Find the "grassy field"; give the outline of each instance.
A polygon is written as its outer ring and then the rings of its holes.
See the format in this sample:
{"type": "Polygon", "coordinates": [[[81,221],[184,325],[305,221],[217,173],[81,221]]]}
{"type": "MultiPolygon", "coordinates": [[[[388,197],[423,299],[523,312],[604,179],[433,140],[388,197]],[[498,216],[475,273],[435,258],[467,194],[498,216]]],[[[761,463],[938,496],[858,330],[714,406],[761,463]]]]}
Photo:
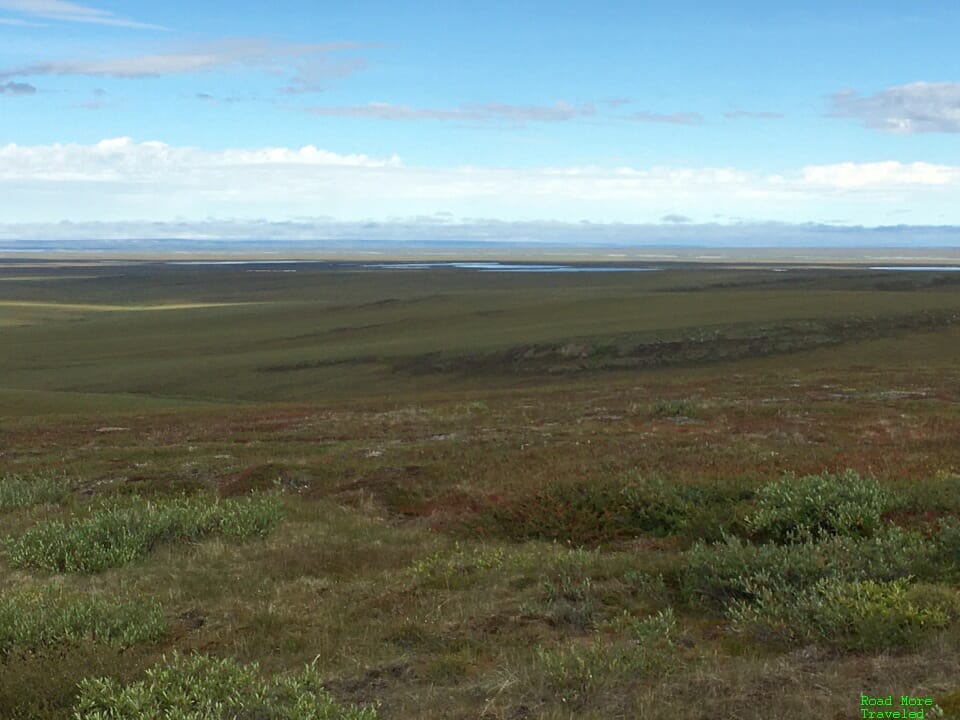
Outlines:
{"type": "Polygon", "coordinates": [[[0,717],[15,719],[171,717],[178,707],[205,718],[688,718],[861,717],[861,695],[932,698],[925,717],[960,717],[960,280],[957,273],[886,273],[868,270],[667,265],[651,273],[505,274],[446,269],[390,271],[350,266],[174,266],[157,263],[83,265],[31,263],[0,266],[0,717]]]}

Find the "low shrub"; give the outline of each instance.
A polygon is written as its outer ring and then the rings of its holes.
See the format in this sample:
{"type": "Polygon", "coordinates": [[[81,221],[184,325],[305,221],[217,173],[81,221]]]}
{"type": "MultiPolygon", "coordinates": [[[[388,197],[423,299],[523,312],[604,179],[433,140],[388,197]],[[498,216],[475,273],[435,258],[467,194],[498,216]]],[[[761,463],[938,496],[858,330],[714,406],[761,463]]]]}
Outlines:
{"type": "Polygon", "coordinates": [[[681,589],[686,599],[721,608],[735,601],[754,600],[763,588],[779,588],[785,592],[810,585],[822,577],[825,571],[819,547],[811,542],[786,546],[773,544],[755,545],[734,537],[727,537],[724,542],[712,544],[698,543],[686,555],[686,565],[681,577],[681,589]]]}
{"type": "Polygon", "coordinates": [[[631,680],[659,675],[671,669],[677,662],[675,647],[677,635],[677,622],[670,608],[646,619],[630,621],[631,639],[625,643],[606,640],[598,634],[591,643],[571,642],[559,648],[537,648],[535,665],[550,691],[557,694],[564,701],[582,701],[599,690],[631,680]]]}
{"type": "Polygon", "coordinates": [[[836,536],[826,540],[820,545],[829,576],[850,581],[863,580],[889,581],[912,576],[935,579],[939,576],[941,569],[937,560],[936,549],[921,533],[903,529],[894,525],[887,525],[870,538],[859,538],[836,536]]]}
{"type": "Polygon", "coordinates": [[[955,580],[960,580],[960,522],[955,518],[948,518],[939,520],[937,533],[934,540],[934,563],[935,571],[942,577],[948,577],[955,580]]]}
{"type": "Polygon", "coordinates": [[[891,496],[890,509],[896,511],[904,511],[946,513],[955,513],[960,512],[960,475],[949,473],[937,473],[934,477],[926,478],[919,482],[915,480],[897,486],[891,496]]]}
{"type": "Polygon", "coordinates": [[[266,535],[276,526],[282,515],[279,499],[272,494],[256,497],[222,501],[194,498],[145,503],[141,505],[115,504],[95,511],[87,517],[67,521],[52,521],[29,530],[19,537],[7,537],[5,543],[8,560],[13,566],[60,572],[92,573],[130,563],[144,556],[157,546],[166,543],[195,541],[216,535],[237,539],[266,535]]]}
{"type": "Polygon", "coordinates": [[[175,653],[171,659],[147,671],[145,679],[124,687],[112,679],[86,679],[80,685],[80,696],[74,708],[73,719],[79,720],[224,720],[375,720],[378,714],[374,707],[340,706],[324,688],[318,674],[310,665],[300,674],[267,678],[261,675],[257,664],[242,665],[231,659],[216,659],[200,654],[186,656],[175,653]]]}
{"type": "Polygon", "coordinates": [[[562,572],[542,580],[540,593],[535,606],[530,610],[539,609],[551,625],[571,627],[580,631],[590,630],[594,627],[600,607],[596,585],[590,576],[579,573],[562,572]]]}
{"type": "MultiPolygon", "coordinates": [[[[524,576],[533,580],[528,584],[537,590],[520,609],[526,615],[535,616],[555,627],[566,627],[581,631],[593,629],[628,609],[634,613],[651,612],[668,607],[671,595],[661,574],[654,575],[636,568],[636,557],[629,552],[617,553],[580,548],[575,550],[563,550],[531,556],[523,569],[524,576]]],[[[515,588],[519,587],[519,583],[513,582],[515,588]]]]}
{"type": "Polygon", "coordinates": [[[69,482],[65,477],[50,473],[27,477],[20,475],[5,475],[0,478],[0,512],[42,503],[53,503],[61,501],[69,492],[69,482]]]}
{"type": "Polygon", "coordinates": [[[960,615],[960,598],[955,590],[937,585],[913,585],[905,578],[884,582],[869,580],[847,582],[831,578],[821,580],[805,591],[785,593],[766,588],[760,588],[751,602],[735,602],[728,611],[735,628],[761,638],[803,644],[815,642],[850,651],[881,650],[916,646],[932,632],[946,627],[960,615]]]}
{"type": "Polygon", "coordinates": [[[123,647],[160,639],[169,631],[160,604],[153,600],[130,601],[72,594],[49,586],[3,593],[0,597],[0,657],[14,648],[34,650],[42,647],[84,640],[93,640],[123,647]]]}
{"type": "Polygon", "coordinates": [[[502,569],[505,561],[504,548],[486,547],[464,548],[458,542],[452,552],[438,551],[413,563],[411,569],[418,584],[424,587],[452,589],[465,589],[471,586],[482,571],[502,569]]]}
{"type": "Polygon", "coordinates": [[[532,539],[553,540],[575,544],[594,544],[622,537],[630,533],[629,519],[621,485],[608,481],[594,482],[560,482],[549,485],[532,494],[508,499],[505,503],[490,506],[482,519],[494,533],[519,541],[532,539]]]}
{"type": "Polygon", "coordinates": [[[888,495],[875,480],[861,477],[852,470],[839,474],[827,474],[798,477],[788,475],[757,490],[757,510],[745,519],[747,529],[753,539],[783,543],[821,538],[828,535],[869,536],[880,527],[882,514],[889,503],[888,495]]]}
{"type": "Polygon", "coordinates": [[[562,541],[573,545],[596,545],[648,534],[667,535],[681,532],[692,518],[699,517],[705,508],[731,502],[730,494],[699,487],[628,475],[619,479],[601,479],[586,481],[553,483],[529,495],[513,498],[485,508],[479,518],[481,529],[519,541],[534,539],[562,541]]]}
{"type": "Polygon", "coordinates": [[[671,590],[668,586],[662,573],[653,574],[636,570],[631,570],[623,575],[623,580],[632,595],[640,599],[649,606],[660,609],[666,609],[671,597],[671,590]]]}
{"type": "Polygon", "coordinates": [[[872,580],[886,582],[913,575],[936,576],[937,568],[933,561],[933,548],[921,534],[890,526],[869,538],[829,537],[819,542],[811,541],[782,545],[773,543],[753,544],[734,537],[727,537],[724,542],[712,544],[697,543],[686,555],[686,566],[681,575],[681,586],[686,599],[722,608],[736,601],[754,601],[765,591],[790,593],[804,590],[825,578],[849,582],[872,580]]]}
{"type": "Polygon", "coordinates": [[[666,535],[677,532],[684,528],[698,503],[706,500],[700,488],[674,483],[668,483],[658,479],[634,478],[624,485],[622,492],[629,521],[629,526],[638,532],[647,532],[666,535]]]}

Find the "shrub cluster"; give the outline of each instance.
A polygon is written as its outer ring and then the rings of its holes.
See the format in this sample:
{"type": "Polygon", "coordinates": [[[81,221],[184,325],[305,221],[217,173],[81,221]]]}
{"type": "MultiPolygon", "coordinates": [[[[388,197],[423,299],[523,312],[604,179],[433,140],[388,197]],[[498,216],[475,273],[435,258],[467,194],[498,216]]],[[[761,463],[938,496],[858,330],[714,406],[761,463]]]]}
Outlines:
{"type": "Polygon", "coordinates": [[[756,636],[798,643],[818,642],[844,650],[883,650],[892,647],[908,647],[916,645],[932,631],[945,628],[960,615],[960,598],[955,590],[936,585],[912,584],[905,578],[886,582],[868,580],[849,582],[833,579],[823,579],[804,592],[785,594],[764,587],[750,603],[740,602],[733,604],[729,613],[735,627],[756,636]]]}
{"type": "Polygon", "coordinates": [[[934,553],[935,569],[944,577],[955,581],[960,580],[960,522],[955,518],[948,518],[939,520],[934,553]]]}
{"type": "Polygon", "coordinates": [[[80,685],[80,695],[74,709],[75,720],[235,720],[269,719],[274,720],[375,720],[378,714],[376,708],[339,705],[324,688],[318,674],[310,665],[297,675],[263,678],[257,664],[242,665],[231,659],[218,659],[200,654],[184,655],[174,653],[171,659],[146,671],[145,680],[124,686],[111,679],[86,679],[80,685]]]}
{"type": "Polygon", "coordinates": [[[714,544],[697,543],[688,553],[680,584],[687,599],[725,610],[738,628],[759,636],[790,642],[822,642],[840,649],[859,650],[912,645],[930,631],[941,629],[960,616],[960,605],[955,591],[942,585],[915,584],[916,577],[941,582],[949,568],[960,568],[960,525],[941,520],[939,534],[931,541],[922,534],[880,522],[889,498],[877,483],[850,473],[795,478],[790,476],[759,489],[756,512],[746,518],[747,534],[759,544],[728,536],[714,544]]]}
{"type": "Polygon", "coordinates": [[[0,657],[14,648],[31,649],[87,639],[126,647],[142,642],[158,640],[167,633],[168,627],[158,602],[147,600],[134,602],[93,596],[72,595],[51,587],[41,587],[0,594],[0,657]]]}
{"type": "Polygon", "coordinates": [[[827,474],[798,477],[788,475],[778,481],[766,485],[757,492],[757,510],[744,521],[753,538],[761,541],[784,542],[799,542],[831,535],[856,536],[870,536],[880,527],[882,514],[889,503],[889,497],[875,480],[861,477],[851,470],[841,474],[827,474]]]}
{"type": "Polygon", "coordinates": [[[65,522],[52,521],[29,530],[19,537],[8,537],[5,542],[8,559],[13,566],[60,572],[92,573],[130,563],[144,556],[157,546],[166,543],[194,541],[216,535],[237,539],[266,535],[276,526],[282,515],[279,498],[273,494],[256,497],[222,501],[193,498],[145,503],[141,505],[117,504],[99,509],[86,517],[65,522]]]}
{"type": "Polygon", "coordinates": [[[0,512],[47,502],[57,502],[63,499],[69,491],[69,484],[66,478],[53,474],[40,474],[30,477],[26,477],[19,475],[6,475],[0,478],[0,512]]]}
{"type": "Polygon", "coordinates": [[[869,579],[887,581],[915,575],[927,568],[930,575],[935,575],[932,565],[934,549],[921,534],[889,525],[871,538],[832,537],[818,542],[810,540],[804,542],[781,545],[771,543],[755,544],[731,536],[720,543],[710,544],[698,543],[687,553],[685,570],[681,579],[682,587],[688,600],[697,600],[719,607],[725,607],[734,601],[755,600],[763,590],[790,593],[802,590],[825,578],[849,582],[869,579]]]}

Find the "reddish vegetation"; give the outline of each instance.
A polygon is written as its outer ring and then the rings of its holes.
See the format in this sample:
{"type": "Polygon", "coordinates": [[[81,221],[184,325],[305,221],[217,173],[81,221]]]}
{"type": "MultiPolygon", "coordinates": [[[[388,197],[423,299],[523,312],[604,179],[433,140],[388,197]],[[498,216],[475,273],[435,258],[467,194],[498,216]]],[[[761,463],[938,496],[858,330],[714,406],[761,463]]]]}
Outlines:
{"type": "MultiPolygon", "coordinates": [[[[737,482],[752,486],[788,472],[803,474],[850,469],[898,484],[960,470],[960,419],[956,412],[959,385],[952,377],[886,378],[885,387],[874,387],[875,379],[851,371],[849,375],[797,382],[776,374],[683,381],[640,375],[625,378],[618,392],[606,377],[601,390],[587,384],[511,393],[481,412],[468,412],[448,402],[396,408],[274,406],[269,408],[74,419],[39,425],[36,421],[7,421],[1,459],[10,471],[53,466],[104,482],[125,481],[135,485],[208,483],[226,497],[270,488],[278,483],[307,497],[333,496],[350,505],[367,498],[398,519],[424,519],[434,528],[450,528],[482,509],[511,506],[558,482],[592,483],[628,472],[688,482],[737,482]],[[665,415],[653,406],[674,401],[685,414],[665,415]],[[96,432],[107,425],[125,430],[96,432]]],[[[923,522],[901,517],[898,522],[923,522]]]]}

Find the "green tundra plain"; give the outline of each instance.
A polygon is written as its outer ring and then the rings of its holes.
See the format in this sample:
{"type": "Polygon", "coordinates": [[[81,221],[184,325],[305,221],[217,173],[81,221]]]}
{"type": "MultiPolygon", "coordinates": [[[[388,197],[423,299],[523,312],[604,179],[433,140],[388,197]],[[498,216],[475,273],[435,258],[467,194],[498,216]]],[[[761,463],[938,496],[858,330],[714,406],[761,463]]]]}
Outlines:
{"type": "Polygon", "coordinates": [[[0,719],[25,720],[136,718],[298,719],[535,718],[860,718],[862,698],[931,698],[925,717],[960,718],[960,272],[880,272],[852,265],[832,268],[658,263],[656,272],[502,273],[449,268],[388,270],[353,264],[178,266],[150,261],[46,261],[0,260],[0,719]]]}

